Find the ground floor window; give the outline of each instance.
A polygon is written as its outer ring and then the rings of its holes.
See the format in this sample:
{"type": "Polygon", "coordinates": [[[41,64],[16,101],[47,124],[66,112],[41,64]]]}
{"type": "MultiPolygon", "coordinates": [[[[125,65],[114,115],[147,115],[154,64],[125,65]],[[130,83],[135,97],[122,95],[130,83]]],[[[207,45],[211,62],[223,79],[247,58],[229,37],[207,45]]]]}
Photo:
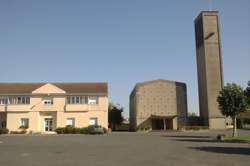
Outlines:
{"type": "Polygon", "coordinates": [[[29,119],[27,118],[22,118],[21,121],[21,126],[19,127],[25,128],[29,128],[29,119]]]}
{"type": "Polygon", "coordinates": [[[98,125],[98,118],[94,117],[93,117],[89,119],[89,125],[98,125]]]}
{"type": "Polygon", "coordinates": [[[66,125],[75,126],[75,118],[67,118],[66,125]]]}

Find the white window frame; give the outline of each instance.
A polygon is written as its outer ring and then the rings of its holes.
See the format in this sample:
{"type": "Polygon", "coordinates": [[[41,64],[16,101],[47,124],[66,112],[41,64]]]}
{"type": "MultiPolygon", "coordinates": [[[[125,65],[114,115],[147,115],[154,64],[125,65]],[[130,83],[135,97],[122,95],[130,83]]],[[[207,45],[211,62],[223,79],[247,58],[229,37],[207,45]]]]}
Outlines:
{"type": "Polygon", "coordinates": [[[51,97],[44,97],[42,102],[43,102],[44,105],[53,105],[53,98],[51,97]]]}
{"type": "Polygon", "coordinates": [[[98,118],[96,117],[93,117],[89,118],[89,125],[98,125],[98,118]],[[92,123],[93,122],[95,123],[92,123]]]}
{"type": "Polygon", "coordinates": [[[69,125],[75,127],[75,118],[67,118],[66,123],[67,127],[69,125]]]}
{"type": "Polygon", "coordinates": [[[21,126],[29,128],[29,119],[27,118],[21,118],[20,125],[21,126]]]}
{"type": "Polygon", "coordinates": [[[88,104],[93,105],[97,105],[98,103],[99,97],[97,96],[89,96],[88,99],[88,104]]]}

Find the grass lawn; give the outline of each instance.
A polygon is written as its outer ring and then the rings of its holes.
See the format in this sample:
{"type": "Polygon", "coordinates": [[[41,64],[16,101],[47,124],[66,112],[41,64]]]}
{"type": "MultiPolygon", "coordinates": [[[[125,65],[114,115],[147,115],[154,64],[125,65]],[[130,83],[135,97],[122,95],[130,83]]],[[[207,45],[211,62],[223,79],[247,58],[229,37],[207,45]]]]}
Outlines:
{"type": "Polygon", "coordinates": [[[240,137],[232,138],[234,137],[227,138],[227,140],[241,142],[245,142],[250,143],[250,136],[238,136],[240,137]]]}

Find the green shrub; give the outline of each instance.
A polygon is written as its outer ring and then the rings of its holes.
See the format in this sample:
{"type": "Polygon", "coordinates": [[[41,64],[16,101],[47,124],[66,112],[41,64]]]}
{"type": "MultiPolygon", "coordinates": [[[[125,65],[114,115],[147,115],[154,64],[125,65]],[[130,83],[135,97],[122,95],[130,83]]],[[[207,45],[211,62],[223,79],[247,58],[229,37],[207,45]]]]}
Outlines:
{"type": "Polygon", "coordinates": [[[8,134],[9,130],[6,128],[0,128],[0,134],[8,134]]]}
{"type": "Polygon", "coordinates": [[[21,126],[18,128],[24,130],[28,129],[28,126],[21,126]]]}
{"type": "Polygon", "coordinates": [[[60,127],[55,130],[56,133],[59,134],[102,134],[107,133],[107,129],[104,128],[100,126],[90,126],[81,128],[77,128],[73,126],[68,126],[64,127],[60,127]]]}
{"type": "Polygon", "coordinates": [[[64,128],[64,133],[67,134],[76,134],[77,132],[77,128],[76,128],[73,126],[69,125],[64,128]]]}
{"type": "Polygon", "coordinates": [[[55,129],[55,132],[58,134],[63,134],[64,132],[64,128],[60,127],[59,127],[55,129]]]}
{"type": "Polygon", "coordinates": [[[10,131],[10,134],[26,134],[28,132],[26,130],[23,130],[19,131],[10,131]]]}
{"type": "Polygon", "coordinates": [[[129,131],[129,124],[125,124],[123,123],[119,125],[116,125],[114,132],[115,131],[129,131]]]}
{"type": "Polygon", "coordinates": [[[80,134],[88,134],[89,132],[88,131],[88,127],[82,127],[84,128],[80,128],[80,134]]]}
{"type": "Polygon", "coordinates": [[[102,127],[98,125],[90,125],[89,127],[88,125],[88,130],[89,134],[104,134],[104,130],[103,127],[102,127]]]}

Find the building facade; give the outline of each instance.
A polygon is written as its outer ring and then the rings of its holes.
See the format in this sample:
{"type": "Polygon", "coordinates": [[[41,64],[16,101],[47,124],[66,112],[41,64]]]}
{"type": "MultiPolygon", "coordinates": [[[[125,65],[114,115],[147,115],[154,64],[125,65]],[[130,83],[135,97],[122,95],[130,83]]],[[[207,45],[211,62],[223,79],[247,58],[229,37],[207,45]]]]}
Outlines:
{"type": "Polygon", "coordinates": [[[176,130],[181,127],[185,125],[186,120],[187,116],[187,96],[186,87],[185,83],[176,82],[172,81],[164,80],[155,80],[151,81],[148,81],[140,83],[137,83],[130,96],[130,130],[134,131],[140,129],[165,130],[169,129],[172,130],[176,130]]]}
{"type": "Polygon", "coordinates": [[[196,49],[197,66],[198,76],[199,99],[200,115],[203,120],[205,126],[206,124],[211,129],[224,129],[226,126],[225,117],[221,113],[218,107],[217,97],[222,89],[223,85],[223,76],[222,65],[221,48],[220,33],[218,13],[217,11],[202,11],[194,21],[195,25],[196,49]]]}
{"type": "Polygon", "coordinates": [[[53,132],[58,127],[64,127],[67,125],[71,125],[77,127],[85,127],[89,125],[100,125],[106,128],[108,127],[108,87],[107,83],[0,83],[0,127],[5,127],[9,129],[9,131],[18,131],[22,127],[27,128],[27,131],[38,132],[53,132]]]}

